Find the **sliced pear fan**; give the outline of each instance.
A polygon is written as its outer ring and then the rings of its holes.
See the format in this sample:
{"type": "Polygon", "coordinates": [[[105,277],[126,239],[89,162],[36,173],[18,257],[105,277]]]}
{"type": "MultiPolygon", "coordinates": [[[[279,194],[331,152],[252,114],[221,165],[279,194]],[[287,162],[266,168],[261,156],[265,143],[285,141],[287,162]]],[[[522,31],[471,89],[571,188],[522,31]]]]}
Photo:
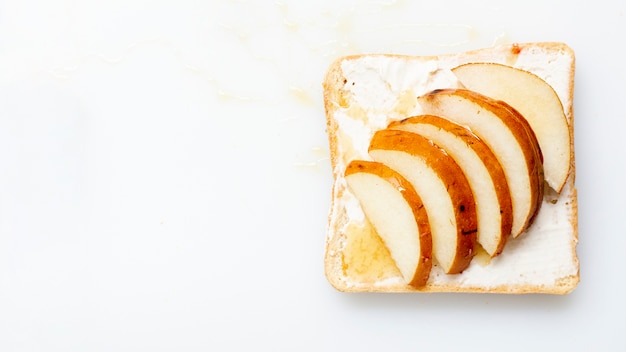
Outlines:
{"type": "Polygon", "coordinates": [[[433,256],[447,274],[461,273],[470,263],[474,253],[474,247],[476,239],[477,223],[474,198],[464,174],[452,158],[426,138],[411,132],[392,130],[381,130],[376,133],[371,141],[369,152],[374,160],[384,164],[395,170],[409,181],[421,198],[429,218],[433,242],[433,256]]]}
{"type": "Polygon", "coordinates": [[[543,169],[540,148],[532,130],[526,121],[513,109],[504,103],[472,91],[461,89],[445,89],[434,91],[419,97],[418,101],[426,113],[441,116],[456,123],[467,127],[489,146],[500,163],[504,172],[510,191],[513,212],[512,235],[516,237],[523,233],[539,210],[543,195],[543,169]]]}
{"type": "Polygon", "coordinates": [[[536,136],[544,158],[545,179],[549,186],[560,193],[568,177],[572,158],[570,130],[562,104],[554,89],[544,80],[530,72],[504,65],[492,63],[471,63],[453,69],[454,73],[466,88],[496,99],[504,101],[521,113],[531,126],[536,136]]]}
{"type": "Polygon", "coordinates": [[[423,115],[409,118],[392,124],[388,128],[411,132],[419,134],[431,140],[441,148],[456,161],[466,177],[469,183],[476,201],[476,209],[478,225],[477,240],[489,255],[493,257],[501,253],[511,232],[512,220],[512,208],[508,185],[502,168],[496,157],[486,144],[467,129],[440,117],[429,115],[423,115]]]}

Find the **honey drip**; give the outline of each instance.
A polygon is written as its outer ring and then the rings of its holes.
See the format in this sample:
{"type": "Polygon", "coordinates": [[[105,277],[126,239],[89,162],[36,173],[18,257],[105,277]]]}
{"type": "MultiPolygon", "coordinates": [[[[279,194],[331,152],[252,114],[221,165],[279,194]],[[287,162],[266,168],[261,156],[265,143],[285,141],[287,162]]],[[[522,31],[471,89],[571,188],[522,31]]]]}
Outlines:
{"type": "Polygon", "coordinates": [[[401,275],[394,262],[388,250],[370,223],[366,221],[364,224],[350,224],[346,230],[347,236],[346,246],[343,253],[343,269],[344,275],[354,281],[358,281],[364,283],[372,283],[401,275]]]}
{"type": "Polygon", "coordinates": [[[357,150],[353,147],[352,138],[348,134],[341,131],[342,130],[337,130],[337,141],[341,151],[342,159],[343,162],[346,166],[352,160],[358,158],[359,154],[357,150]]]}
{"type": "Polygon", "coordinates": [[[476,245],[474,249],[475,249],[475,255],[473,259],[473,261],[483,267],[484,267],[490,264],[492,258],[490,256],[480,245],[476,245]]]}
{"type": "Polygon", "coordinates": [[[417,104],[417,97],[413,90],[407,90],[402,92],[398,98],[396,105],[394,108],[394,112],[403,117],[407,117],[411,116],[412,112],[415,108],[417,104]]]}
{"type": "Polygon", "coordinates": [[[368,116],[366,110],[356,104],[351,104],[345,111],[348,116],[355,120],[357,120],[361,121],[365,124],[367,124],[368,116]]]}

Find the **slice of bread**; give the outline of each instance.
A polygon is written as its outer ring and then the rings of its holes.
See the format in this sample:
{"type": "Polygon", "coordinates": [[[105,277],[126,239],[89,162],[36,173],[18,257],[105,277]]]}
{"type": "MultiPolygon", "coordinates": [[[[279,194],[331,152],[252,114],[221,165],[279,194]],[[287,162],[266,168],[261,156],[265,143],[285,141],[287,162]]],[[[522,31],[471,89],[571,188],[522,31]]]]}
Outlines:
{"type": "Polygon", "coordinates": [[[562,43],[527,43],[500,46],[456,54],[423,57],[391,55],[357,55],[340,58],[331,65],[324,80],[324,94],[332,169],[334,180],[326,241],[325,270],[329,282],[338,290],[350,292],[466,292],[566,294],[572,291],[579,282],[579,264],[575,248],[578,242],[577,223],[577,203],[573,149],[573,114],[572,110],[575,60],[573,51],[562,43]],[[464,88],[452,71],[455,67],[474,62],[499,63],[530,72],[548,83],[560,99],[569,128],[571,147],[571,161],[567,179],[559,193],[546,186],[539,212],[526,232],[516,238],[510,237],[500,255],[491,258],[478,244],[469,267],[459,274],[447,274],[435,260],[427,284],[417,287],[408,285],[384,244],[365,215],[357,198],[350,190],[345,179],[346,166],[353,160],[373,160],[368,151],[371,139],[377,131],[387,128],[390,124],[424,112],[418,102],[418,97],[437,89],[464,88]]]}

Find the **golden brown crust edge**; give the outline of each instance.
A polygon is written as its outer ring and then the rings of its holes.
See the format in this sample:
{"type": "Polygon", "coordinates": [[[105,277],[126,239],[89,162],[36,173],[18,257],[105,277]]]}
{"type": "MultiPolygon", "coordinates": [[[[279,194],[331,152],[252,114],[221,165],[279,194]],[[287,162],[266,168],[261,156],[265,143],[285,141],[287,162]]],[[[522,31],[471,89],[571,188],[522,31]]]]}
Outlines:
{"type": "Polygon", "coordinates": [[[339,188],[337,182],[337,175],[336,170],[338,154],[337,139],[337,125],[335,121],[332,117],[336,108],[334,102],[339,101],[339,90],[335,89],[338,80],[342,79],[341,66],[341,62],[347,58],[343,57],[336,60],[332,63],[324,79],[323,84],[324,103],[326,114],[326,130],[329,140],[329,145],[330,159],[334,182],[333,182],[331,199],[330,212],[327,223],[327,234],[325,246],[324,263],[324,267],[325,275],[330,284],[338,290],[346,292],[350,291],[345,282],[341,280],[341,255],[337,251],[341,249],[339,227],[337,223],[333,221],[333,216],[338,216],[332,212],[336,205],[338,194],[344,190],[339,188]]]}
{"type": "MultiPolygon", "coordinates": [[[[338,198],[345,190],[336,180],[333,184],[331,202],[327,231],[324,260],[325,275],[332,286],[340,292],[433,292],[485,293],[508,294],[556,294],[561,295],[568,294],[576,288],[580,280],[579,269],[576,274],[559,278],[552,286],[527,284],[519,285],[501,285],[489,287],[479,287],[461,286],[454,284],[446,284],[442,285],[430,283],[418,289],[402,283],[386,283],[353,285],[347,282],[342,269],[342,247],[346,239],[345,234],[341,232],[341,227],[348,219],[340,219],[346,216],[344,209],[337,213],[333,212],[338,198]]],[[[576,248],[578,241],[578,218],[577,191],[575,187],[574,128],[574,115],[573,111],[575,56],[574,51],[564,43],[552,42],[543,42],[539,43],[527,43],[511,45],[512,50],[535,49],[564,52],[573,59],[569,71],[569,82],[568,101],[566,113],[570,129],[571,153],[572,153],[570,173],[566,182],[566,186],[571,188],[571,197],[563,201],[571,205],[571,216],[570,221],[574,230],[572,245],[572,252],[577,263],[576,248]]],[[[339,155],[337,143],[337,123],[332,119],[341,97],[340,87],[344,79],[341,68],[341,63],[345,60],[354,59],[365,55],[352,55],[339,58],[332,63],[328,70],[323,82],[327,129],[329,141],[331,165],[334,179],[337,180],[339,171],[337,167],[339,155]]],[[[474,50],[452,55],[476,56],[476,61],[486,61],[486,54],[491,48],[474,50]]],[[[379,56],[405,58],[411,58],[411,56],[386,54],[373,54],[379,56]]],[[[421,58],[426,60],[441,57],[439,56],[426,56],[421,58]]]]}

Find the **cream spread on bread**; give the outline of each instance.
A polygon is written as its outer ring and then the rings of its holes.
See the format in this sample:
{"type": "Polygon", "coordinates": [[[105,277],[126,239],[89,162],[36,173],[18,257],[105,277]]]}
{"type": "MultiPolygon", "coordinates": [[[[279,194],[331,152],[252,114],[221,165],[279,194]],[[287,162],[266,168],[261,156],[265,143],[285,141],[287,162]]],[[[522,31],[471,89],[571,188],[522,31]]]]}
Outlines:
{"type": "MultiPolygon", "coordinates": [[[[344,82],[343,88],[347,102],[332,113],[337,125],[337,142],[338,154],[345,157],[337,159],[335,172],[342,173],[349,161],[355,159],[371,160],[367,150],[373,134],[393,121],[420,114],[422,108],[411,99],[436,89],[449,88],[463,88],[451,69],[459,65],[473,61],[485,61],[510,64],[515,67],[534,73],[551,85],[563,103],[567,118],[571,120],[571,108],[569,71],[573,58],[567,55],[534,47],[527,51],[521,51],[512,60],[510,50],[493,50],[483,58],[479,55],[451,55],[417,60],[400,56],[371,55],[344,60],[341,65],[344,82]]],[[[485,265],[476,260],[460,275],[445,275],[439,266],[433,266],[429,285],[488,288],[532,283],[533,286],[555,285],[555,279],[578,275],[578,263],[573,250],[572,235],[562,236],[561,233],[576,233],[575,223],[570,219],[576,216],[576,204],[569,201],[577,197],[571,176],[560,194],[545,197],[540,211],[528,231],[517,239],[509,239],[505,253],[492,259],[490,265],[485,265]]],[[[358,200],[348,190],[340,178],[335,186],[334,214],[338,213],[338,207],[344,208],[349,222],[342,225],[344,229],[352,224],[366,221],[358,200]]],[[[377,285],[402,284],[403,279],[398,277],[375,283],[377,285]]],[[[347,281],[347,285],[360,285],[347,281]]]]}

